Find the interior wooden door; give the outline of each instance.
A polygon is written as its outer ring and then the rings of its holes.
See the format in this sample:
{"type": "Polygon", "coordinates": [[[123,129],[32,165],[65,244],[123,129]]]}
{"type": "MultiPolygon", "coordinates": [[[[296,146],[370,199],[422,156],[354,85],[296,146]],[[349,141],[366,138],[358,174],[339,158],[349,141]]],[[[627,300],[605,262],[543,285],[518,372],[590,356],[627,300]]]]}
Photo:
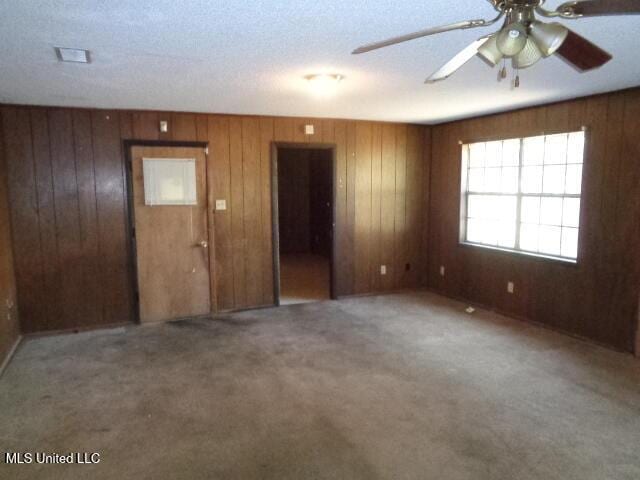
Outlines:
{"type": "Polygon", "coordinates": [[[132,147],[131,157],[132,162],[133,206],[139,299],[139,316],[141,322],[154,322],[203,315],[211,312],[211,293],[209,258],[209,242],[207,218],[206,157],[203,148],[163,147],[132,147]],[[188,205],[146,204],[145,197],[144,159],[173,159],[173,165],[195,159],[195,199],[188,205]]]}

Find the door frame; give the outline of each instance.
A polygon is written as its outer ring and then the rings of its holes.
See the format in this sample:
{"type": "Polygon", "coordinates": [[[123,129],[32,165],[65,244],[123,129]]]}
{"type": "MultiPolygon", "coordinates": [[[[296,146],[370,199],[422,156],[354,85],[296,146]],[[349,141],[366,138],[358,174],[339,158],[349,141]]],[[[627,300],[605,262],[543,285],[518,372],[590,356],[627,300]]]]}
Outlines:
{"type": "MultiPolygon", "coordinates": [[[[210,225],[208,183],[208,154],[209,142],[191,141],[145,140],[128,139],[123,141],[125,179],[126,183],[126,230],[130,270],[129,275],[133,297],[133,316],[135,323],[140,324],[139,287],[137,265],[137,250],[135,229],[132,162],[132,148],[137,147],[165,147],[188,148],[202,148],[205,153],[206,168],[205,173],[205,183],[207,190],[205,197],[207,201],[207,229],[210,237],[212,229],[210,225]]],[[[211,269],[214,242],[209,237],[209,289],[211,293],[214,281],[211,269]]],[[[211,313],[215,312],[217,306],[215,297],[211,294],[211,313]]]]}
{"type": "Polygon", "coordinates": [[[330,272],[330,299],[337,300],[337,270],[336,266],[337,254],[337,191],[336,187],[337,181],[337,145],[333,143],[315,143],[283,142],[273,141],[271,145],[271,185],[272,207],[272,239],[274,302],[276,306],[280,306],[280,253],[279,230],[278,199],[278,155],[279,149],[320,150],[327,150],[331,152],[332,190],[332,206],[330,272]]]}

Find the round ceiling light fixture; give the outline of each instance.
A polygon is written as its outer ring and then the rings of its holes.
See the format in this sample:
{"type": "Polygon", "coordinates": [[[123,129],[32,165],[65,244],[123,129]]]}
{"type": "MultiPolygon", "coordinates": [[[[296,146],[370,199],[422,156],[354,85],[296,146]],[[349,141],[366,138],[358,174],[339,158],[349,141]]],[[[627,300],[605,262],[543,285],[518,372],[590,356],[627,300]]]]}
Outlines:
{"type": "Polygon", "coordinates": [[[515,56],[523,50],[527,41],[527,35],[525,27],[521,24],[517,23],[512,23],[499,32],[496,41],[498,50],[505,56],[510,57],[515,56]]]}
{"type": "Polygon", "coordinates": [[[568,35],[568,29],[559,23],[550,23],[546,24],[541,22],[536,21],[531,24],[530,29],[530,35],[535,41],[543,56],[547,57],[553,54],[562,46],[568,35]]]}
{"type": "Polygon", "coordinates": [[[541,59],[543,55],[536,42],[530,37],[528,37],[524,48],[516,55],[512,58],[512,62],[513,68],[518,69],[523,69],[531,66],[541,59]]]}
{"type": "Polygon", "coordinates": [[[330,74],[323,73],[321,74],[311,74],[304,77],[307,81],[313,94],[318,96],[325,97],[334,95],[340,82],[344,80],[344,75],[334,73],[330,74]]]}
{"type": "Polygon", "coordinates": [[[497,43],[497,38],[498,34],[497,33],[490,36],[485,43],[481,45],[478,49],[478,55],[492,66],[496,65],[503,59],[504,55],[498,48],[497,43]]]}

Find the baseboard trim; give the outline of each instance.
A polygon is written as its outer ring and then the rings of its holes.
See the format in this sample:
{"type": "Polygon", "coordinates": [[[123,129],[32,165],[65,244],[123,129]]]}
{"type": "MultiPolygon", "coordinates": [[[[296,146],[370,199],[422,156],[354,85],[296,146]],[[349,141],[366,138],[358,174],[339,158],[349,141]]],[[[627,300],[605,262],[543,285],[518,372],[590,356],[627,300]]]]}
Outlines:
{"type": "Polygon", "coordinates": [[[0,365],[0,376],[1,378],[6,369],[13,358],[18,348],[22,341],[23,337],[22,335],[19,335],[11,348],[5,358],[0,365]]]}
{"type": "Polygon", "coordinates": [[[48,330],[36,332],[29,332],[22,335],[26,338],[37,338],[70,334],[75,334],[88,332],[102,330],[106,330],[116,328],[140,325],[136,322],[118,322],[108,324],[77,327],[67,328],[69,329],[48,330]]]}
{"type": "Polygon", "coordinates": [[[611,351],[633,356],[634,352],[616,347],[578,334],[570,331],[533,320],[527,317],[522,316],[503,310],[499,308],[483,304],[473,301],[432,288],[427,288],[428,291],[446,298],[489,311],[505,317],[558,333],[589,344],[611,351]]]}
{"type": "Polygon", "coordinates": [[[345,299],[369,297],[378,296],[398,294],[401,294],[430,291],[426,287],[422,286],[416,287],[411,287],[377,291],[344,295],[338,295],[337,300],[345,299]]]}

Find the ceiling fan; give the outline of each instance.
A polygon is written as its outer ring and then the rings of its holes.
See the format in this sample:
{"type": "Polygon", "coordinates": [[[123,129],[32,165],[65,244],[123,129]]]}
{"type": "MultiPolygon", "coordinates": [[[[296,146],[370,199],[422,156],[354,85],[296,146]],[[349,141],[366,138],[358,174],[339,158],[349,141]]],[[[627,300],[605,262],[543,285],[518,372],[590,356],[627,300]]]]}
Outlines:
{"type": "MultiPolygon", "coordinates": [[[[483,19],[469,20],[427,29],[359,47],[351,53],[358,54],[423,37],[454,30],[491,26],[504,18],[504,25],[499,31],[479,38],[459,53],[428,78],[425,83],[432,83],[446,79],[476,55],[492,66],[510,59],[515,70],[526,68],[555,53],[579,71],[584,72],[600,67],[613,58],[610,54],[558,22],[546,23],[537,20],[536,15],[548,18],[575,19],[596,16],[640,14],[640,0],[580,0],[563,3],[554,10],[548,10],[543,7],[545,0],[488,0],[498,13],[495,18],[487,20],[483,19]]],[[[502,66],[500,77],[506,78],[506,66],[502,66]]],[[[517,76],[515,87],[520,84],[517,76]]]]}

